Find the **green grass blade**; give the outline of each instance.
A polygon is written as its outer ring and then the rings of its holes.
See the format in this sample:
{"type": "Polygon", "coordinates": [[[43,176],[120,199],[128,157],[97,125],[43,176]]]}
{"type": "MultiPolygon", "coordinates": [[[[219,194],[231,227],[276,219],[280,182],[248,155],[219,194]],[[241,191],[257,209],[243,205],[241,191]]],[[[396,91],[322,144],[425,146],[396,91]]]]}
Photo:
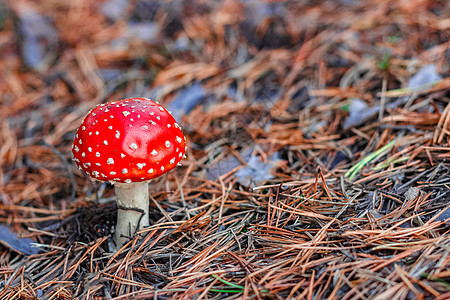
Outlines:
{"type": "Polygon", "coordinates": [[[385,152],[390,150],[394,145],[395,143],[395,139],[387,144],[376,151],[368,155],[362,159],[353,166],[346,172],[345,177],[348,177],[351,182],[354,178],[363,167],[368,163],[374,159],[380,156],[385,152]]]}
{"type": "Polygon", "coordinates": [[[378,166],[373,168],[373,170],[378,170],[383,169],[387,167],[391,164],[396,164],[400,162],[406,161],[411,157],[409,156],[405,156],[394,160],[392,159],[390,159],[384,163],[378,166]]]}
{"type": "Polygon", "coordinates": [[[243,290],[244,288],[244,287],[227,281],[214,274],[211,275],[211,276],[217,279],[223,283],[229,286],[243,290]]]}

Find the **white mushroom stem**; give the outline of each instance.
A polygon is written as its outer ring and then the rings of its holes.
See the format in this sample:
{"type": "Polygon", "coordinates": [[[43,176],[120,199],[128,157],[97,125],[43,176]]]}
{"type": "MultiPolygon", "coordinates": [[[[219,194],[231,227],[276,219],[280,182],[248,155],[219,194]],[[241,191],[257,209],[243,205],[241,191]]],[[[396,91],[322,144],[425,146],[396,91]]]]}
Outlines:
{"type": "Polygon", "coordinates": [[[117,248],[119,248],[128,241],[127,237],[132,237],[136,232],[144,227],[149,226],[149,201],[148,182],[140,182],[138,183],[132,183],[128,184],[120,183],[115,183],[115,191],[117,199],[118,213],[114,236],[114,240],[117,248]]]}

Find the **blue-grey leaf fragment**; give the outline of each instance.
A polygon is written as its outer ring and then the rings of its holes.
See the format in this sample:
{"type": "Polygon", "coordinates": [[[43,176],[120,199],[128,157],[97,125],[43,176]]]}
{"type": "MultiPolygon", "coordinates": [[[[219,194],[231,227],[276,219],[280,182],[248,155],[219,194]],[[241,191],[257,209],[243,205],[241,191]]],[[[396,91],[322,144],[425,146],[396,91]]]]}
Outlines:
{"type": "Polygon", "coordinates": [[[11,232],[9,227],[0,224],[0,244],[1,244],[10,249],[21,254],[30,255],[38,253],[40,249],[33,247],[32,244],[36,242],[29,238],[18,238],[16,233],[11,232]]]}

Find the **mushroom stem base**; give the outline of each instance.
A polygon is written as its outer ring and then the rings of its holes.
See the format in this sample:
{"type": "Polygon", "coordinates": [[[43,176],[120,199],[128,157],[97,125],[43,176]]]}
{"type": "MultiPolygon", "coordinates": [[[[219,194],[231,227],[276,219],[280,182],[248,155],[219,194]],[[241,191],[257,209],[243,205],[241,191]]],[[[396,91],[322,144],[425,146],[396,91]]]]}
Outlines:
{"type": "Polygon", "coordinates": [[[115,228],[114,239],[116,247],[120,247],[128,241],[127,237],[132,237],[136,232],[144,227],[149,226],[149,201],[148,182],[141,182],[139,183],[123,184],[119,183],[115,183],[115,194],[116,192],[118,210],[117,223],[115,228]]]}

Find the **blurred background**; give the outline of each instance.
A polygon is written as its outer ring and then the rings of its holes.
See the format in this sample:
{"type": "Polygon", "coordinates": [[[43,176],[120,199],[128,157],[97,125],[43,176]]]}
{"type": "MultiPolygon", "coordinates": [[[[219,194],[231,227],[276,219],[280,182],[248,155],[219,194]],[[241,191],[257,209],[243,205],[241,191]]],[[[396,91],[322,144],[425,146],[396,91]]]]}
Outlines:
{"type": "MultiPolygon", "coordinates": [[[[364,147],[372,134],[354,130],[386,116],[397,108],[413,106],[416,97],[395,97],[396,89],[435,89],[441,93],[419,104],[420,118],[412,112],[401,111],[403,121],[413,122],[422,129],[433,129],[446,105],[442,88],[448,87],[450,10],[448,1],[417,0],[413,1],[336,1],[259,1],[255,0],[189,1],[114,0],[90,1],[19,0],[0,2],[0,201],[5,205],[19,204],[43,207],[69,207],[75,198],[92,195],[98,186],[72,166],[70,149],[75,131],[90,108],[100,103],[130,97],[148,97],[160,102],[169,109],[180,124],[189,141],[188,159],[184,163],[198,180],[215,180],[245,163],[250,167],[237,172],[238,183],[247,188],[274,178],[283,180],[315,177],[317,164],[327,171],[353,160],[353,155],[364,147]],[[353,144],[361,146],[349,150],[340,146],[353,144]],[[274,175],[275,166],[283,167],[274,175]],[[313,155],[304,151],[320,151],[313,155]],[[311,162],[305,157],[317,157],[311,162]]],[[[170,181],[164,180],[154,190],[167,189],[170,181]]],[[[385,142],[389,138],[380,131],[374,134],[385,142]]],[[[0,220],[10,222],[6,214],[0,220]]],[[[389,136],[400,134],[394,130],[389,136]]]]}
{"type": "MultiPolygon", "coordinates": [[[[21,0],[0,2],[0,200],[4,205],[29,204],[45,207],[68,207],[77,196],[91,195],[96,186],[72,166],[70,148],[75,131],[90,108],[100,103],[135,96],[152,98],[167,107],[181,125],[189,141],[189,153],[185,166],[200,180],[215,180],[246,162],[251,168],[237,173],[239,182],[246,188],[274,178],[273,166],[285,166],[275,177],[283,179],[313,178],[317,164],[329,171],[349,161],[360,148],[345,150],[336,145],[320,146],[326,141],[339,141],[345,145],[366,145],[368,133],[355,132],[352,128],[362,128],[370,120],[379,120],[401,106],[410,107],[417,97],[396,97],[395,90],[404,88],[407,95],[414,88],[441,91],[438,95],[419,104],[420,117],[402,110],[403,120],[430,129],[437,124],[447,102],[443,88],[448,87],[450,10],[448,1],[417,0],[413,1],[267,1],[245,0],[206,1],[196,0],[183,1],[119,0],[88,1],[21,0]],[[288,154],[289,150],[302,151],[319,150],[319,154],[288,154]],[[299,168],[306,157],[318,157],[299,168]],[[280,165],[280,159],[288,163],[280,165]]],[[[12,221],[5,215],[0,220],[12,221]]]]}

